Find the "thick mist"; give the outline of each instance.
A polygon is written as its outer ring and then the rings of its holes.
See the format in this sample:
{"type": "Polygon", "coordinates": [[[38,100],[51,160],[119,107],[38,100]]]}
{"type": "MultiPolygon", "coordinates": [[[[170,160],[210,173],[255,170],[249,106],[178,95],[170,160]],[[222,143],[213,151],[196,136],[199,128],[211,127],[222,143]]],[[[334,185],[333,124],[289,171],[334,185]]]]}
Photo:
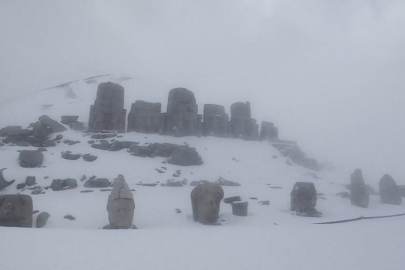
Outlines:
{"type": "MultiPolygon", "coordinates": [[[[274,122],[280,128],[280,138],[297,140],[305,151],[320,159],[328,159],[337,167],[351,171],[356,167],[363,168],[365,178],[376,180],[387,172],[400,181],[405,178],[403,162],[405,155],[404,137],[405,67],[405,2],[401,0],[311,1],[290,0],[260,1],[225,0],[207,1],[99,1],[27,1],[15,0],[0,2],[0,75],[1,103],[28,93],[69,81],[109,73],[144,77],[188,88],[194,92],[200,107],[205,103],[219,103],[227,106],[236,101],[251,101],[253,117],[274,122]]],[[[129,91],[142,91],[142,89],[125,89],[129,91]]]]}

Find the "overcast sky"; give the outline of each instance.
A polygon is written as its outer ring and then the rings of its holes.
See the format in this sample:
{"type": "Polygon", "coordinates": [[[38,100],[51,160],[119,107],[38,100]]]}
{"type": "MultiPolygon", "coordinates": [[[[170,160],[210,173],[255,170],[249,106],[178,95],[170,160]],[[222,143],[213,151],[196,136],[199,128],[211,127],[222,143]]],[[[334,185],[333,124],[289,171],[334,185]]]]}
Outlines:
{"type": "Polygon", "coordinates": [[[68,81],[106,73],[119,74],[123,73],[176,83],[195,92],[196,96],[201,96],[220,103],[251,100],[253,116],[261,120],[272,120],[280,129],[280,137],[296,140],[306,150],[317,157],[329,158],[336,165],[351,169],[360,167],[379,178],[386,172],[405,181],[405,126],[404,121],[405,87],[405,0],[342,0],[336,1],[314,0],[244,0],[186,1],[174,0],[122,1],[0,0],[0,81],[1,101],[68,81]]]}

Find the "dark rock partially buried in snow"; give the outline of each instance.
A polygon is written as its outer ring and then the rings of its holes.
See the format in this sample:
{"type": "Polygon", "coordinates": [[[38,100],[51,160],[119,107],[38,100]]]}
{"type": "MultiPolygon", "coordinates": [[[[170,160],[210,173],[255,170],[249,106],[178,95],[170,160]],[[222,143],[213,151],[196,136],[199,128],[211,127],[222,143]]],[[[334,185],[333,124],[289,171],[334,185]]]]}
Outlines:
{"type": "Polygon", "coordinates": [[[32,221],[33,203],[32,198],[28,195],[4,195],[0,197],[0,226],[9,227],[32,227],[32,221]]]}
{"type": "Polygon", "coordinates": [[[386,204],[401,205],[402,203],[402,199],[401,197],[399,188],[395,181],[390,175],[386,174],[381,178],[381,179],[379,183],[380,195],[382,204],[386,204]]]}
{"type": "Polygon", "coordinates": [[[7,169],[5,168],[1,169],[0,170],[0,190],[1,190],[11,185],[15,182],[15,180],[7,181],[5,179],[3,175],[3,171],[7,169]]]}
{"type": "Polygon", "coordinates": [[[36,222],[36,226],[34,227],[38,228],[41,228],[45,226],[50,216],[49,213],[45,212],[41,212],[37,217],[36,222]]]}
{"type": "Polygon", "coordinates": [[[74,154],[69,151],[67,151],[62,153],[62,158],[68,160],[77,160],[83,156],[80,154],[74,154]]]}
{"type": "Polygon", "coordinates": [[[187,146],[177,146],[168,162],[170,164],[184,166],[190,166],[199,165],[203,164],[202,158],[199,155],[195,148],[191,148],[187,146]]]}
{"type": "Polygon", "coordinates": [[[97,160],[98,157],[90,154],[87,154],[83,155],[83,160],[85,160],[87,162],[92,162],[96,160],[97,160]]]}
{"type": "Polygon", "coordinates": [[[315,217],[319,217],[323,215],[315,209],[316,204],[317,200],[317,192],[313,183],[307,182],[297,182],[294,186],[291,192],[291,197],[290,210],[295,211],[298,215],[302,216],[315,217]]]}
{"type": "Polygon", "coordinates": [[[232,202],[232,211],[233,215],[238,216],[247,216],[248,214],[248,207],[249,203],[248,202],[240,201],[234,201],[236,202],[232,202]]]}
{"type": "Polygon", "coordinates": [[[135,204],[133,195],[127,184],[123,175],[119,175],[115,182],[113,189],[108,199],[107,209],[109,218],[110,226],[104,228],[119,229],[128,229],[133,228],[133,223],[135,204]]]}
{"type": "Polygon", "coordinates": [[[232,204],[233,202],[242,201],[241,197],[239,196],[232,196],[234,197],[229,197],[224,199],[223,202],[228,204],[232,204]]]}
{"type": "Polygon", "coordinates": [[[209,225],[214,225],[218,224],[219,213],[220,209],[220,203],[224,196],[224,192],[221,186],[217,184],[213,183],[202,184],[195,187],[191,193],[191,200],[192,204],[193,214],[194,221],[209,225]]]}
{"type": "Polygon", "coordinates": [[[44,115],[40,117],[39,120],[43,125],[50,127],[51,131],[54,133],[59,132],[63,132],[67,130],[67,128],[63,126],[63,125],[56,121],[52,119],[48,116],[46,115],[44,115]]]}
{"type": "Polygon", "coordinates": [[[109,180],[105,178],[96,178],[98,179],[91,178],[84,183],[84,187],[89,188],[102,188],[109,187],[111,184],[109,180]]]}
{"type": "Polygon", "coordinates": [[[19,158],[20,162],[20,166],[26,168],[33,168],[38,167],[42,165],[44,158],[44,154],[43,156],[42,152],[33,150],[24,150],[20,152],[19,158]]]}
{"type": "Polygon", "coordinates": [[[350,194],[351,204],[359,207],[366,208],[368,207],[369,203],[369,194],[363,178],[361,169],[355,169],[354,173],[351,175],[350,190],[350,194]]]}
{"type": "Polygon", "coordinates": [[[77,181],[76,179],[72,179],[68,178],[68,179],[61,180],[63,179],[54,179],[51,185],[51,189],[54,191],[59,191],[69,189],[73,189],[77,187],[78,186],[77,181]]]}
{"type": "Polygon", "coordinates": [[[26,181],[25,179],[25,184],[28,186],[32,186],[36,184],[36,177],[34,176],[27,176],[26,181]]]}
{"type": "Polygon", "coordinates": [[[64,124],[69,125],[77,122],[79,117],[80,116],[61,116],[61,122],[64,124]]]}

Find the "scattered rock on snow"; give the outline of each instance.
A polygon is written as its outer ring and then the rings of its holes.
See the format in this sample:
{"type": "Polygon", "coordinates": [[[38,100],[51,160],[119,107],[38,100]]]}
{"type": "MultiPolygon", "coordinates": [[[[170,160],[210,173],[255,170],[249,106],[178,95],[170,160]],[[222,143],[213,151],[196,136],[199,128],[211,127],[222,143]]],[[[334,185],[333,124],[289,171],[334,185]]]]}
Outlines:
{"type": "Polygon", "coordinates": [[[37,217],[36,222],[36,228],[41,228],[45,226],[50,216],[49,213],[45,212],[41,212],[37,217]]]}
{"type": "Polygon", "coordinates": [[[236,202],[232,202],[232,211],[233,215],[238,216],[247,216],[248,214],[248,207],[249,203],[244,201],[234,201],[236,202]]]}
{"type": "Polygon", "coordinates": [[[44,159],[44,155],[41,152],[33,150],[24,150],[20,152],[19,158],[20,162],[20,166],[26,168],[33,168],[38,167],[42,165],[44,159]]]}

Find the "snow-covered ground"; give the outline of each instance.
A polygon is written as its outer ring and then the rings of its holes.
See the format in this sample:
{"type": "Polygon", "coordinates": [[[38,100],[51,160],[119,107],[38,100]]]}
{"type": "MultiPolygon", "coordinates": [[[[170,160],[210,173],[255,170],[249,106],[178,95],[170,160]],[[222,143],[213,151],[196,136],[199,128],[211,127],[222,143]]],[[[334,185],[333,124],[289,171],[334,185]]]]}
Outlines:
{"type": "MultiPolygon", "coordinates": [[[[307,174],[313,171],[297,166],[288,166],[283,156],[267,142],[248,142],[240,140],[209,137],[192,137],[176,138],[165,136],[134,133],[122,134],[121,141],[134,141],[142,144],[160,142],[187,144],[197,149],[204,162],[202,166],[181,167],[163,163],[165,158],[144,158],[131,156],[126,150],[111,152],[91,148],[87,141],[91,139],[80,132],[68,131],[63,133],[64,139],[82,141],[72,147],[62,143],[45,151],[44,168],[24,169],[18,165],[18,150],[37,148],[9,146],[0,147],[0,168],[8,168],[4,173],[6,180],[16,179],[16,184],[0,191],[0,195],[19,193],[15,185],[24,182],[27,176],[36,176],[38,185],[49,186],[54,178],[76,178],[80,186],[75,189],[55,192],[50,189],[40,195],[33,195],[34,210],[45,211],[52,215],[43,229],[0,228],[0,270],[93,269],[284,269],[345,269],[390,270],[402,269],[405,264],[405,236],[403,232],[405,221],[404,217],[331,225],[316,225],[312,223],[360,217],[405,213],[405,206],[381,205],[378,195],[370,195],[370,206],[366,209],[351,206],[349,200],[338,197],[336,193],[349,190],[342,186],[349,183],[349,172],[338,170],[318,172],[319,180],[307,174]],[[188,183],[195,180],[216,180],[220,177],[240,183],[241,187],[224,187],[225,197],[238,195],[249,202],[249,215],[245,217],[233,217],[230,204],[221,203],[221,226],[206,226],[193,222],[190,195],[192,186],[176,187],[146,187],[135,184],[140,183],[165,183],[177,170],[181,170],[180,180],[187,179],[188,183]],[[79,193],[85,189],[80,179],[84,175],[113,179],[122,173],[134,192],[136,208],[134,222],[139,230],[117,231],[99,230],[109,222],[106,207],[109,193],[96,189],[91,193],[79,193]],[[290,192],[294,184],[299,181],[313,182],[321,195],[316,208],[324,214],[321,218],[306,218],[293,215],[289,212],[290,192]],[[72,161],[61,158],[62,151],[85,154],[90,153],[99,157],[92,164],[83,160],[72,161]],[[73,221],[62,218],[69,213],[77,219],[73,221]],[[270,200],[270,206],[258,204],[264,200],[270,200]],[[158,173],[155,169],[161,169],[166,173],[158,173]],[[183,213],[176,213],[177,207],[183,213]]],[[[141,79],[115,76],[104,76],[91,79],[78,81],[58,87],[35,92],[31,95],[15,101],[0,105],[0,127],[11,125],[26,126],[44,113],[59,121],[61,115],[80,115],[79,121],[87,122],[90,106],[95,100],[97,84],[106,80],[121,83],[126,88],[126,109],[130,109],[130,104],[139,99],[163,103],[164,109],[170,87],[141,79]]],[[[378,191],[378,181],[381,176],[368,177],[365,171],[365,181],[378,191]]],[[[22,194],[30,194],[31,190],[24,190],[22,194]]]]}

